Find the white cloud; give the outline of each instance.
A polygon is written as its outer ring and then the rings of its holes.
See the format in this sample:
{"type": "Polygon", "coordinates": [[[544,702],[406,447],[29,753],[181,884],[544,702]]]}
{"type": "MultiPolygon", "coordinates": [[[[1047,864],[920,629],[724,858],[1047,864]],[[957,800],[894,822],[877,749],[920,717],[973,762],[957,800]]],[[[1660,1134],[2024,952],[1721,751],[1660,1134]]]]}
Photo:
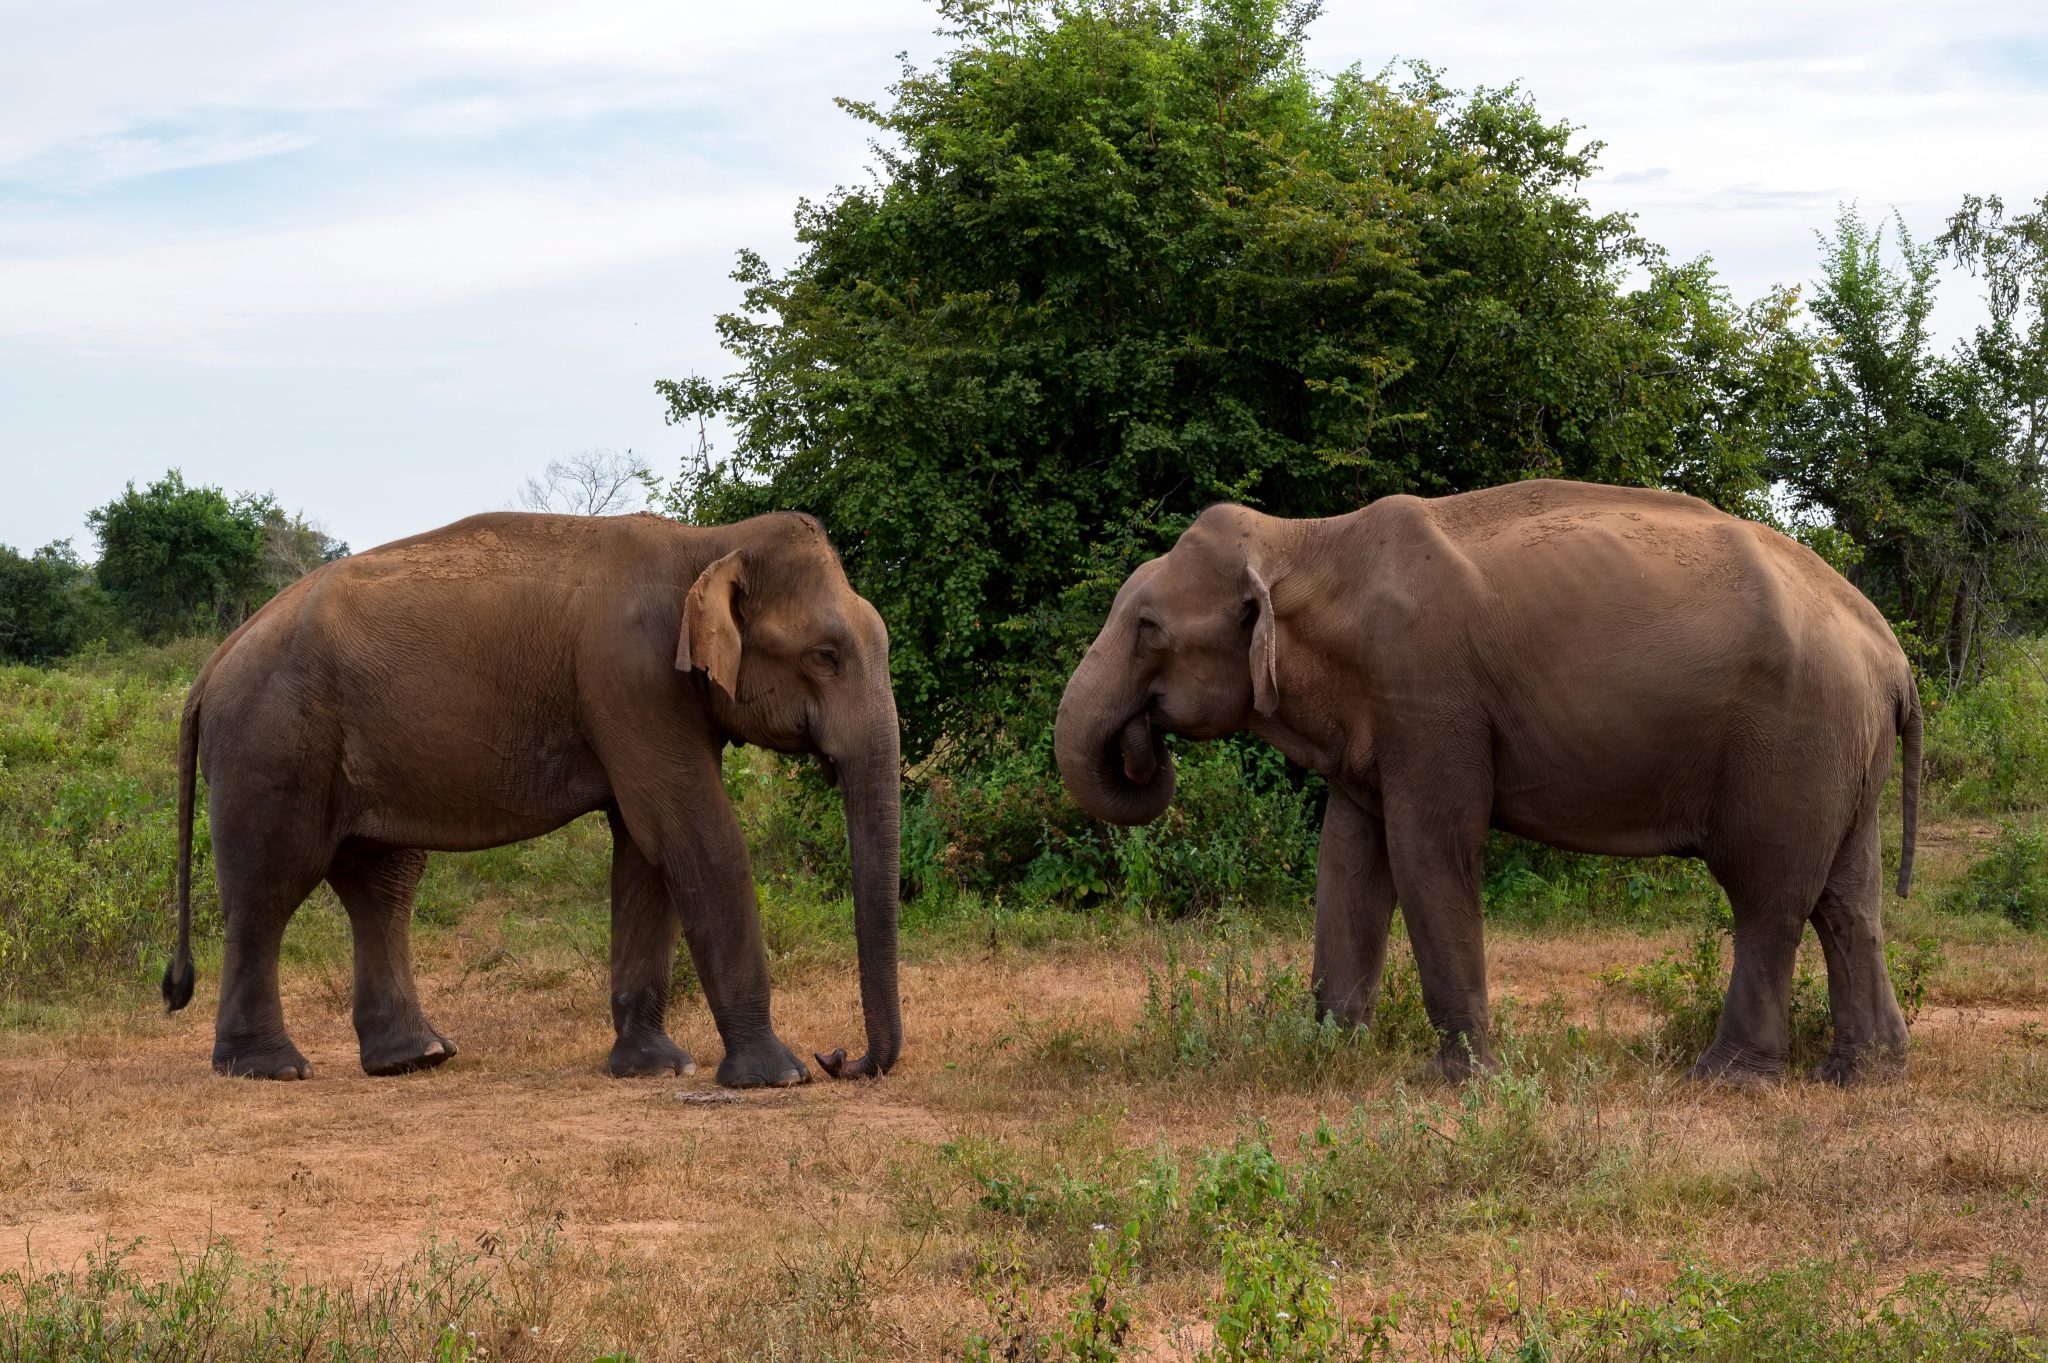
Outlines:
{"type": "Polygon", "coordinates": [[[237,235],[213,236],[54,258],[0,259],[0,296],[9,299],[0,332],[60,343],[215,354],[241,348],[259,360],[275,326],[288,321],[422,309],[503,289],[532,287],[588,271],[782,230],[789,206],[779,195],[679,195],[592,202],[505,191],[486,191],[332,223],[237,235]]]}

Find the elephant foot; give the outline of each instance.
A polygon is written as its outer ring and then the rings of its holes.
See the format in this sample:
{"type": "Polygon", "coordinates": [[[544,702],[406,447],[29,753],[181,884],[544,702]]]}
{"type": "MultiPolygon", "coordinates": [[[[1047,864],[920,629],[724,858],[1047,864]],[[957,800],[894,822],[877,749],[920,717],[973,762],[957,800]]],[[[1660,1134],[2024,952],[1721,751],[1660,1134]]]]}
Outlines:
{"type": "Polygon", "coordinates": [[[1687,1077],[1691,1081],[1720,1083],[1742,1088],[1766,1088],[1780,1085],[1784,1079],[1783,1057],[1773,1057],[1738,1046],[1724,1046],[1716,1041],[1689,1071],[1687,1077]]]}
{"type": "Polygon", "coordinates": [[[1812,1080],[1847,1087],[1861,1084],[1895,1081],[1904,1078],[1906,1067],[1904,1053],[1881,1046],[1866,1046],[1852,1049],[1832,1051],[1811,1073],[1812,1080]]]}
{"type": "Polygon", "coordinates": [[[310,1078],[310,1067],[306,1059],[289,1040],[279,1039],[274,1041],[245,1045],[217,1041],[212,1058],[212,1069],[223,1076],[255,1078],[289,1081],[310,1078]]]}
{"type": "Polygon", "coordinates": [[[716,1078],[719,1085],[735,1088],[795,1086],[810,1080],[809,1070],[797,1056],[778,1039],[771,1035],[764,1040],[729,1049],[719,1067],[716,1078]]]}
{"type": "Polygon", "coordinates": [[[1430,1070],[1433,1075],[1450,1084],[1462,1084],[1475,1077],[1492,1073],[1498,1069],[1498,1064],[1488,1047],[1481,1045],[1475,1048],[1466,1037],[1457,1037],[1445,1043],[1431,1063],[1430,1070]]]}
{"type": "Polygon", "coordinates": [[[454,1043],[428,1026],[423,1033],[404,1032],[373,1040],[366,1038],[360,1040],[361,1065],[366,1074],[378,1077],[393,1076],[434,1068],[453,1058],[459,1052],[454,1043]]]}
{"type": "Polygon", "coordinates": [[[666,1034],[655,1032],[618,1037],[607,1059],[607,1073],[616,1078],[640,1077],[665,1074],[686,1075],[694,1073],[696,1067],[693,1057],[682,1049],[666,1034]]]}

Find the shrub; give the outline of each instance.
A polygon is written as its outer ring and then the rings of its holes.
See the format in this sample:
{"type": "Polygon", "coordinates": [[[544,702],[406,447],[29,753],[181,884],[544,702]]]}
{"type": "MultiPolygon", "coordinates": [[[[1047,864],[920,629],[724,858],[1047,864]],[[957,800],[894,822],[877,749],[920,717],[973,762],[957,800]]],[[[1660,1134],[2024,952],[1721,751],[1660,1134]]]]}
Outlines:
{"type": "Polygon", "coordinates": [[[1215,1345],[1200,1356],[1205,1363],[1333,1363],[1341,1357],[1357,1357],[1356,1347],[1346,1348],[1348,1329],[1333,1305],[1329,1270],[1319,1258],[1315,1246],[1269,1224],[1252,1229],[1226,1228],[1221,1245],[1223,1283],[1209,1314],[1214,1327],[1215,1345]]]}
{"type": "MultiPolygon", "coordinates": [[[[49,671],[21,667],[0,669],[0,1003],[44,998],[101,970],[148,975],[160,969],[172,941],[176,840],[175,750],[183,686],[84,669],[49,671]]],[[[204,811],[195,825],[195,906],[208,907],[214,899],[204,811]]]]}
{"type": "Polygon", "coordinates": [[[1226,927],[1219,949],[1203,963],[1187,964],[1171,944],[1163,968],[1147,968],[1147,998],[1137,1023],[1128,1034],[1091,1037],[1080,1047],[1085,1063],[1112,1061],[1135,1078],[1164,1078],[1188,1072],[1199,1073],[1206,1083],[1225,1075],[1266,1084],[1313,1084],[1391,1060],[1401,1063],[1433,1053],[1437,1037],[1421,1004],[1419,977],[1406,956],[1389,964],[1374,1018],[1368,1027],[1355,1029],[1317,1015],[1309,976],[1300,967],[1251,953],[1242,930],[1226,927]]]}
{"type": "Polygon", "coordinates": [[[1489,838],[1486,855],[1487,874],[1482,890],[1488,918],[1540,928],[1560,923],[1593,923],[1647,926],[1688,921],[1725,903],[1721,889],[1701,860],[1683,857],[1619,858],[1568,852],[1496,831],[1489,838]]]}
{"type": "Polygon", "coordinates": [[[1944,907],[1955,912],[1995,913],[2025,931],[2048,929],[2048,837],[2038,825],[2009,820],[2002,825],[1998,838],[1970,865],[1961,881],[1951,888],[1943,900],[1944,907]]]}
{"type": "Polygon", "coordinates": [[[1278,752],[1253,740],[1177,746],[1179,785],[1175,802],[1156,824],[1132,829],[1113,828],[1085,813],[1067,796],[1052,758],[1050,732],[1043,732],[1028,749],[995,742],[992,754],[970,765],[936,767],[906,804],[904,874],[920,891],[1011,892],[1068,905],[1105,903],[1181,916],[1236,905],[1267,907],[1300,904],[1312,894],[1319,827],[1319,780],[1292,781],[1278,752]]]}
{"type": "Polygon", "coordinates": [[[1973,685],[1926,697],[1924,781],[1938,793],[1942,804],[1960,813],[1997,816],[2048,804],[2048,676],[2042,671],[2041,640],[2014,640],[1987,648],[1984,675],[1973,685]]]}

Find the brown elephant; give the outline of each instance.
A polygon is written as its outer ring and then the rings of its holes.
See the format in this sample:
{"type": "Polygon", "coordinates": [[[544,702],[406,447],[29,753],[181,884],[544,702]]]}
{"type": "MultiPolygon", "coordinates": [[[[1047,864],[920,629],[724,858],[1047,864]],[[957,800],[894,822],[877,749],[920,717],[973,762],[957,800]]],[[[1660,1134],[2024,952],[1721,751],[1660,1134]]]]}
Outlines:
{"type": "Polygon", "coordinates": [[[819,1060],[834,1075],[880,1074],[896,1062],[901,1042],[897,971],[900,764],[885,625],[852,589],[820,525],[806,515],[780,514],[708,529],[646,515],[605,518],[501,513],[474,517],[319,568],[280,594],[223,642],[193,683],[181,723],[177,949],[162,988],[173,1011],[191,999],[190,850],[195,760],[204,767],[226,937],[213,1066],[223,1073],[297,1079],[309,1066],[286,1032],[277,977],[281,938],[291,914],[323,878],[347,909],[355,948],[353,1016],[365,1071],[386,1075],[443,1063],[456,1049],[421,1013],[408,950],[412,897],[430,851],[476,850],[534,837],[597,810],[611,823],[611,1007],[616,1036],[607,1067],[616,1076],[688,1071],[692,1061],[666,1034],[664,1018],[678,935],[685,937],[725,1049],[717,1080],[729,1086],[799,1083],[809,1071],[772,1029],[768,967],[746,846],[721,780],[721,751],[729,741],[818,755],[845,790],[867,1054],[819,1060]]]}
{"type": "Polygon", "coordinates": [[[1313,984],[1319,1008],[1349,1024],[1371,1017],[1397,900],[1409,929],[1427,1010],[1443,1041],[1437,1064],[1451,1078],[1489,1061],[1480,889],[1489,826],[1577,852],[1702,857],[1731,900],[1736,960],[1718,1033],[1694,1074],[1779,1078],[1787,1051],[1790,982],[1804,923],[1813,922],[1826,957],[1835,1041],[1817,1075],[1840,1082],[1901,1068],[1907,1031],[1886,971],[1880,931],[1880,798],[1897,740],[1904,738],[1902,896],[1911,882],[1922,719],[1912,671],[1880,612],[1817,556],[1787,537],[1683,495],[1541,479],[1434,500],[1395,495],[1333,519],[1287,521],[1234,505],[1207,509],[1169,552],[1132,573],[1065,692],[1056,722],[1056,754],[1067,789],[1085,810],[1122,825],[1155,819],[1175,793],[1164,732],[1205,740],[1248,728],[1330,784],[1318,866],[1313,984]]]}

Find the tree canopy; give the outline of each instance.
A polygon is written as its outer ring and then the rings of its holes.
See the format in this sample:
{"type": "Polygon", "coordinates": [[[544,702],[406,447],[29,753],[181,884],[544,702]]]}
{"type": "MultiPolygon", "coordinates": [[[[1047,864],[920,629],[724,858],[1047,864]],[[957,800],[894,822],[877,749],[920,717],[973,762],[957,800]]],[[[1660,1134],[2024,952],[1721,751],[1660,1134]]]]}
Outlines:
{"type": "Polygon", "coordinates": [[[105,631],[109,623],[109,605],[94,581],[91,569],[78,558],[69,541],[59,540],[26,555],[0,544],[0,661],[43,663],[70,653],[105,631]]]}
{"type": "Polygon", "coordinates": [[[1868,223],[1852,205],[1841,212],[1834,233],[1822,241],[1822,275],[1812,301],[1819,380],[1810,399],[1791,414],[1772,465],[1800,508],[1849,538],[1853,562],[1845,566],[1861,587],[1899,622],[1921,663],[1954,682],[1975,670],[1985,635],[2011,606],[2037,596],[2048,526],[2043,507],[2043,461],[2048,455],[2048,199],[2036,211],[2007,221],[1999,201],[1968,199],[1937,242],[1917,242],[1902,220],[1894,220],[1889,252],[1884,222],[1868,223]],[[1983,273],[1990,317],[1949,354],[1936,351],[1928,325],[1944,255],[1983,273]]]}
{"type": "Polygon", "coordinates": [[[853,581],[888,617],[910,750],[1015,708],[1093,628],[1107,587],[1213,500],[1241,500],[1284,515],[1332,514],[1393,491],[1450,492],[1538,474],[1676,486],[1734,506],[1754,503],[1777,419],[1803,395],[1811,368],[1787,292],[1738,309],[1702,261],[1673,263],[1622,215],[1594,213],[1578,191],[1599,149],[1538,112],[1519,89],[1452,91],[1429,67],[1320,77],[1306,65],[1302,35],[1315,7],[1283,0],[1083,0],[993,7],[957,0],[942,6],[960,45],[933,70],[905,69],[887,107],[840,101],[878,131],[876,179],[797,209],[801,257],[785,272],[742,252],[745,308],[718,321],[737,371],[660,384],[673,423],[719,422],[732,448],[686,469],[671,498],[685,515],[719,520],[787,506],[814,512],[834,535],[853,581]]]}
{"type": "Polygon", "coordinates": [[[300,517],[286,512],[268,496],[245,494],[232,498],[217,487],[190,487],[175,468],[140,491],[130,482],[121,496],[88,513],[87,520],[102,544],[95,576],[126,623],[144,639],[159,640],[184,632],[231,628],[286,585],[322,563],[347,554],[349,549],[300,517]]]}

